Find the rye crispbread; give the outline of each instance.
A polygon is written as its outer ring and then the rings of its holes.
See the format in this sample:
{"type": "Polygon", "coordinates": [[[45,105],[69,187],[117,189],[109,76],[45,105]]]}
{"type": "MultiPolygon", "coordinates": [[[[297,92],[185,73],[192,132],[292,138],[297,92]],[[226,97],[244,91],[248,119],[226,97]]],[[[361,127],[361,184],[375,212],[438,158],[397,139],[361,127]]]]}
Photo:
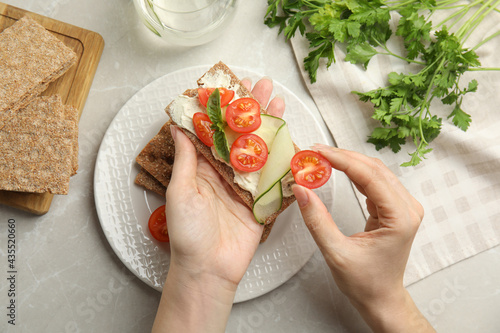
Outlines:
{"type": "Polygon", "coordinates": [[[0,176],[0,189],[10,191],[40,193],[49,192],[53,194],[68,194],[69,180],[73,170],[72,161],[74,130],[74,123],[66,120],[28,117],[13,117],[5,127],[0,130],[0,176]]]}
{"type": "Polygon", "coordinates": [[[64,74],[77,60],[76,53],[30,17],[25,16],[0,33],[0,82],[3,82],[0,86],[0,129],[4,127],[20,108],[24,107],[38,95],[47,88],[48,84],[64,74]]]}
{"type": "Polygon", "coordinates": [[[164,197],[166,196],[166,187],[150,174],[143,168],[142,167],[140,171],[137,175],[134,182],[138,185],[142,186],[148,190],[152,191],[164,197]]]}
{"type": "Polygon", "coordinates": [[[72,175],[76,174],[78,167],[78,153],[79,149],[78,138],[78,110],[72,106],[63,104],[60,95],[53,95],[51,96],[38,96],[24,108],[22,108],[16,112],[15,118],[24,117],[30,117],[34,119],[66,120],[71,121],[74,125],[72,140],[72,175]]]}
{"type": "MultiPolygon", "coordinates": [[[[254,202],[252,194],[248,191],[242,188],[234,182],[234,171],[230,166],[216,159],[213,155],[211,149],[199,140],[196,135],[187,130],[182,129],[197,149],[212,165],[230,185],[236,193],[251,210],[254,202]]],[[[250,91],[243,86],[235,74],[223,63],[219,62],[209,70],[197,81],[199,86],[203,86],[204,77],[219,75],[220,72],[230,77],[229,85],[225,88],[236,89],[237,95],[241,97],[253,97],[250,91]]],[[[288,197],[284,197],[281,209],[266,219],[261,241],[264,242],[268,237],[275,222],[277,217],[296,200],[293,195],[288,197]]],[[[183,94],[189,97],[195,97],[197,94],[197,89],[185,90],[183,94]]],[[[166,113],[172,118],[170,110],[172,103],[165,108],[166,113]]],[[[261,109],[261,113],[267,113],[266,109],[261,109]]],[[[295,144],[296,150],[299,150],[297,146],[295,144]]]]}
{"type": "Polygon", "coordinates": [[[78,109],[70,105],[64,105],[63,112],[64,116],[62,117],[67,121],[71,121],[74,125],[72,140],[72,175],[76,174],[79,166],[79,160],[78,162],[79,154],[79,140],[78,142],[79,134],[79,120],[78,122],[79,113],[78,109]]]}
{"type": "Polygon", "coordinates": [[[53,95],[51,96],[40,96],[36,98],[25,107],[18,110],[16,114],[17,117],[45,117],[53,119],[64,119],[63,104],[60,95],[53,95]]]}
{"type": "MultiPolygon", "coordinates": [[[[161,183],[166,188],[170,181],[174,161],[175,151],[173,137],[172,139],[170,128],[171,122],[169,121],[163,125],[159,132],[153,137],[136,158],[136,162],[155,179],[161,183]]],[[[141,179],[136,181],[140,186],[142,180],[146,179],[145,175],[141,175],[141,179]]],[[[166,196],[164,192],[162,196],[166,196]]]]}

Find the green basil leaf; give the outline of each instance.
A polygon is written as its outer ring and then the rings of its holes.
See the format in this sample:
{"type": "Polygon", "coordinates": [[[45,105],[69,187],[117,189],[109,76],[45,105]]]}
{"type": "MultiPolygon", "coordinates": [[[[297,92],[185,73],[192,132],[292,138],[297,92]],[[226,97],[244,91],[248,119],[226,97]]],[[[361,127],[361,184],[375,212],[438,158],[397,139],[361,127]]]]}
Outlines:
{"type": "Polygon", "coordinates": [[[214,125],[219,126],[220,123],[222,123],[222,119],[221,102],[219,89],[218,88],[214,90],[214,91],[210,96],[207,102],[207,112],[210,119],[214,125]]]}
{"type": "Polygon", "coordinates": [[[217,152],[222,159],[228,163],[230,163],[229,154],[230,156],[227,140],[224,132],[219,130],[216,130],[213,136],[214,142],[214,146],[217,152]]]}

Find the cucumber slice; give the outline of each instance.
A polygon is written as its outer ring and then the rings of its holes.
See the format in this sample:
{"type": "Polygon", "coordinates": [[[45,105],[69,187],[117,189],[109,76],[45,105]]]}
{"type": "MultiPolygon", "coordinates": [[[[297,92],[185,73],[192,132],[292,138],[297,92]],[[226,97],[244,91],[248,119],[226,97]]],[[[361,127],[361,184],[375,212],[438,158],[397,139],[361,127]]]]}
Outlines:
{"type": "MultiPolygon", "coordinates": [[[[290,162],[295,153],[295,148],[285,121],[280,118],[265,114],[261,114],[261,125],[256,131],[252,132],[262,138],[268,147],[269,156],[265,166],[259,171],[261,172],[253,207],[253,213],[256,219],[259,223],[264,224],[266,219],[274,213],[280,210],[282,205],[283,197],[281,181],[290,170],[290,162]]],[[[235,140],[243,134],[234,131],[226,126],[225,131],[228,147],[230,148],[235,140]]]]}
{"type": "Polygon", "coordinates": [[[253,212],[256,219],[259,223],[264,224],[266,219],[281,208],[283,196],[282,192],[281,183],[282,178],[290,171],[290,162],[295,153],[295,148],[293,143],[286,123],[284,122],[277,132],[270,149],[273,153],[269,154],[268,160],[263,168],[257,189],[257,193],[253,208],[253,212]]]}
{"type": "Polygon", "coordinates": [[[277,181],[267,192],[263,194],[255,200],[253,207],[253,214],[257,221],[261,224],[265,223],[266,218],[270,216],[281,208],[283,195],[282,194],[282,189],[281,182],[277,181]]]}
{"type": "MultiPolygon", "coordinates": [[[[279,129],[285,122],[283,119],[269,115],[265,114],[261,114],[261,124],[259,128],[252,133],[257,135],[263,139],[267,146],[270,153],[272,144],[277,133],[279,129]]],[[[233,131],[228,125],[224,129],[229,148],[236,139],[243,134],[233,131]]]]}
{"type": "Polygon", "coordinates": [[[274,141],[278,131],[285,123],[283,119],[269,115],[265,114],[261,114],[261,126],[256,130],[252,133],[262,138],[266,144],[268,148],[268,152],[272,152],[272,145],[274,141]]]}

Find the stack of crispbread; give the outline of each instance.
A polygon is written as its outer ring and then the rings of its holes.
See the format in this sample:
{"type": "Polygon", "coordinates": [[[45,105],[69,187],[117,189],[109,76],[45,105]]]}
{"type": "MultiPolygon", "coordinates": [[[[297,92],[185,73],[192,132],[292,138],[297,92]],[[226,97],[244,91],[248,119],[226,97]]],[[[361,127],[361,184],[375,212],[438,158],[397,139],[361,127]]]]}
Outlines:
{"type": "Polygon", "coordinates": [[[160,195],[165,196],[166,188],[168,186],[171,176],[173,166],[175,151],[173,138],[172,138],[170,129],[171,121],[168,121],[143,149],[136,159],[137,163],[142,167],[134,182],[160,195]]]}
{"type": "Polygon", "coordinates": [[[0,103],[0,190],[40,193],[67,194],[69,186],[69,177],[77,172],[78,164],[78,110],[71,106],[63,104],[59,96],[39,96],[49,84],[65,73],[77,60],[76,54],[62,42],[31,18],[24,17],[13,25],[0,33],[0,103]]]}

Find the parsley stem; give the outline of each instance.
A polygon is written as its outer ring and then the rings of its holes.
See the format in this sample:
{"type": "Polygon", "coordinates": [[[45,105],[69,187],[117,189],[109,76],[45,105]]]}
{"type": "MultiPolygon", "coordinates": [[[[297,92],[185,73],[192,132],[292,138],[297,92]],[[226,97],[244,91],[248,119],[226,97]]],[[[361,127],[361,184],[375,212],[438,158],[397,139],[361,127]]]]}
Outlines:
{"type": "MultiPolygon", "coordinates": [[[[445,19],[435,26],[437,28],[443,25],[450,20],[451,20],[459,16],[455,21],[455,22],[450,25],[450,28],[459,21],[469,12],[471,8],[467,7],[464,8],[450,15],[445,19]]],[[[483,1],[479,0],[478,3],[483,1]]]]}
{"type": "MultiPolygon", "coordinates": [[[[433,5],[427,4],[424,5],[421,1],[413,0],[403,1],[399,1],[395,0],[397,1],[385,1],[387,2],[381,1],[381,3],[382,3],[389,8],[390,11],[394,11],[400,8],[404,8],[408,6],[409,5],[422,5],[424,9],[433,10],[435,7],[433,5]]],[[[451,0],[454,1],[458,1],[456,0],[451,0]]]]}
{"type": "Polygon", "coordinates": [[[500,71],[500,67],[478,67],[476,68],[469,68],[468,71],[500,71]]]}
{"type": "Polygon", "coordinates": [[[460,40],[465,41],[475,28],[481,22],[485,15],[493,10],[494,7],[490,7],[491,3],[495,0],[489,0],[484,2],[480,8],[458,29],[456,35],[460,40]],[[481,14],[486,8],[490,8],[485,13],[481,14]],[[466,33],[469,35],[465,38],[466,33]]]}
{"type": "Polygon", "coordinates": [[[387,55],[392,56],[405,61],[409,63],[413,63],[421,65],[425,65],[425,62],[409,59],[394,53],[389,50],[385,44],[383,44],[376,39],[374,37],[374,41],[382,48],[386,51],[386,53],[378,52],[378,54],[383,55],[387,55]]]}
{"type": "Polygon", "coordinates": [[[303,1],[303,3],[309,7],[311,8],[315,8],[318,9],[324,7],[324,4],[320,3],[321,4],[316,4],[310,1],[304,0],[303,1]]]}
{"type": "Polygon", "coordinates": [[[454,0],[450,1],[445,1],[448,2],[443,5],[441,4],[435,8],[439,10],[453,9],[460,8],[462,7],[463,9],[462,10],[473,7],[483,2],[485,0],[477,0],[473,2],[466,4],[461,3],[457,4],[455,4],[459,1],[454,0]]]}
{"type": "Polygon", "coordinates": [[[299,12],[293,12],[294,14],[295,15],[299,13],[303,16],[308,15],[306,16],[310,16],[310,15],[315,13],[318,12],[318,9],[311,9],[309,10],[303,10],[299,12]]]}
{"type": "Polygon", "coordinates": [[[392,56],[405,61],[409,63],[413,63],[421,65],[425,65],[425,62],[423,62],[406,58],[398,55],[385,48],[384,49],[388,52],[386,53],[380,52],[377,54],[384,55],[392,56]]]}
{"type": "Polygon", "coordinates": [[[469,29],[467,33],[467,36],[463,38],[463,42],[464,42],[470,37],[472,33],[488,14],[492,11],[500,4],[500,0],[496,0],[496,1],[491,7],[490,4],[495,0],[489,0],[486,4],[481,7],[481,8],[486,7],[490,7],[476,19],[471,23],[471,27],[469,29]]]}
{"type": "Polygon", "coordinates": [[[415,4],[416,1],[414,0],[411,0],[403,2],[399,1],[393,1],[383,2],[382,0],[382,3],[386,6],[392,11],[396,10],[399,8],[403,8],[409,5],[415,4]]]}
{"type": "Polygon", "coordinates": [[[474,51],[490,40],[500,35],[500,31],[498,31],[486,38],[471,49],[473,51],[474,51]]]}
{"type": "Polygon", "coordinates": [[[426,144],[428,144],[425,138],[423,131],[422,123],[423,115],[422,108],[426,107],[425,108],[427,116],[430,113],[429,108],[432,97],[429,99],[431,92],[434,87],[434,81],[440,70],[443,66],[445,62],[446,58],[442,55],[440,55],[439,58],[442,58],[441,61],[438,66],[434,72],[434,73],[425,95],[423,104],[420,108],[419,117],[419,129],[421,140],[426,144]]]}

